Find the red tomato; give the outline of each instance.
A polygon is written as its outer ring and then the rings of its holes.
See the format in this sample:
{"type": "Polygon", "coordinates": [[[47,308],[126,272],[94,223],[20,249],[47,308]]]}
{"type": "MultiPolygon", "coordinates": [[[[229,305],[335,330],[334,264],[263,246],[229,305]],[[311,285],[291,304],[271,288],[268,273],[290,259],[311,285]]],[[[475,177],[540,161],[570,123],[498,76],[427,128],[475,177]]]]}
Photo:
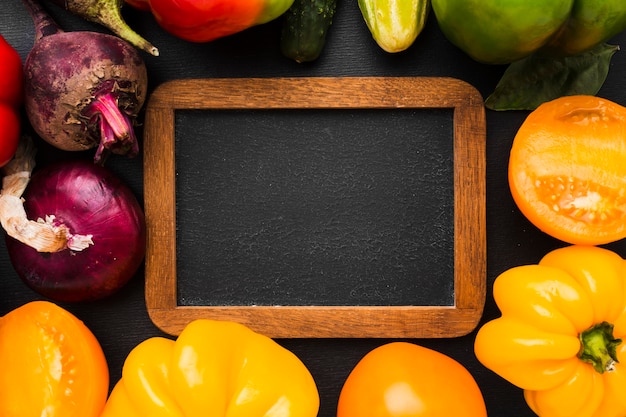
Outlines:
{"type": "Polygon", "coordinates": [[[7,104],[16,109],[22,104],[23,96],[23,68],[21,58],[17,51],[0,35],[0,103],[7,104]]]}
{"type": "Polygon", "coordinates": [[[455,360],[439,352],[407,342],[391,342],[368,352],[354,368],[345,382],[340,394],[337,412],[338,417],[487,417],[486,408],[482,394],[475,380],[468,370],[455,360]]]}
{"type": "Polygon", "coordinates": [[[21,124],[19,116],[19,109],[23,101],[23,70],[21,58],[16,50],[0,35],[0,144],[0,167],[4,165],[11,160],[17,148],[21,131],[21,124]]]}
{"type": "Polygon", "coordinates": [[[12,159],[17,149],[21,132],[21,123],[17,112],[12,108],[7,105],[0,103],[0,167],[2,167],[12,159]]]}
{"type": "Polygon", "coordinates": [[[44,301],[34,301],[17,308],[0,318],[0,416],[40,417],[45,416],[82,417],[98,417],[105,403],[109,387],[109,376],[107,363],[100,345],[89,329],[78,319],[68,311],[50,302],[44,301]]]}

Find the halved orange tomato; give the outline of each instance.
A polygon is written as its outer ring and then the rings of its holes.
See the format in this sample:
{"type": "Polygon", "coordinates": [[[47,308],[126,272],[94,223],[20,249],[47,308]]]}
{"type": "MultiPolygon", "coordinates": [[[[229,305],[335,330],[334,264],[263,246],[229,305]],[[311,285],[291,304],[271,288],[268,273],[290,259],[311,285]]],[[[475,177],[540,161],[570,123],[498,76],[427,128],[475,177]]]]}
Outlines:
{"type": "Polygon", "coordinates": [[[75,316],[56,304],[46,301],[33,301],[19,307],[0,318],[0,415],[8,417],[98,417],[105,403],[109,387],[109,373],[104,354],[99,343],[91,331],[75,316]]]}
{"type": "Polygon", "coordinates": [[[508,176],[511,193],[522,214],[539,229],[557,239],[572,244],[596,245],[609,243],[626,238],[626,108],[612,101],[594,96],[579,95],[562,97],[543,104],[529,114],[519,129],[514,139],[509,160],[508,176]]]}
{"type": "Polygon", "coordinates": [[[340,393],[336,417],[487,417],[486,406],[481,392],[475,379],[463,365],[445,354],[419,345],[407,342],[389,342],[369,351],[356,365],[347,378],[340,393]]]}

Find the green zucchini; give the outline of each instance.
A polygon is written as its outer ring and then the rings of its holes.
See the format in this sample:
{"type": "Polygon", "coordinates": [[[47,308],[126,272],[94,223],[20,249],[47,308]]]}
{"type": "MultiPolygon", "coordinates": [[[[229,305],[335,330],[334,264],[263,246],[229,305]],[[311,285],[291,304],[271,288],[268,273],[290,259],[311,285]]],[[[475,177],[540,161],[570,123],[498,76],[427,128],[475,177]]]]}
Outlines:
{"type": "Polygon", "coordinates": [[[325,46],[327,33],[332,23],[335,13],[337,4],[337,0],[296,0],[283,16],[280,44],[283,55],[294,60],[299,63],[314,61],[319,57],[325,46]]]}

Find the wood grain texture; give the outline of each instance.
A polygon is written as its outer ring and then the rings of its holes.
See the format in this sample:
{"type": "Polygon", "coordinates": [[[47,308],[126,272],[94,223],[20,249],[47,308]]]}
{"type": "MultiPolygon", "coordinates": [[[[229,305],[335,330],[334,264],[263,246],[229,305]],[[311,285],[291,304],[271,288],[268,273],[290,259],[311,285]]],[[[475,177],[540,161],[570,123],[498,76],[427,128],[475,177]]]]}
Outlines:
{"type": "Polygon", "coordinates": [[[165,82],[154,90],[146,106],[144,134],[144,184],[145,206],[148,235],[145,269],[145,295],[148,312],[154,324],[166,333],[177,335],[189,321],[200,318],[238,321],[268,336],[278,338],[340,338],[457,337],[471,332],[477,325],[482,314],[486,293],[485,116],[482,98],[475,88],[465,82],[451,78],[419,77],[305,77],[299,78],[244,78],[184,79],[165,82]],[[454,306],[180,306],[177,302],[176,255],[176,213],[175,110],[192,109],[360,109],[421,108],[453,108],[454,189],[454,306]]]}

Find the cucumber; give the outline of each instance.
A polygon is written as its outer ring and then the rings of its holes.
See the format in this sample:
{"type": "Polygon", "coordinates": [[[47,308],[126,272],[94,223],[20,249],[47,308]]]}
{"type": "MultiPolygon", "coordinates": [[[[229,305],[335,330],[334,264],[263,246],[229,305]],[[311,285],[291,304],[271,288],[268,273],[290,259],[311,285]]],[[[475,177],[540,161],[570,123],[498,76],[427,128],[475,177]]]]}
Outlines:
{"type": "Polygon", "coordinates": [[[319,57],[325,46],[327,33],[332,23],[338,0],[295,0],[291,7],[284,14],[282,23],[280,45],[283,55],[294,60],[299,63],[314,61],[319,57]]]}
{"type": "MultiPolygon", "coordinates": [[[[431,8],[431,0],[358,0],[358,5],[367,26],[377,44],[385,51],[389,53],[396,53],[404,51],[410,47],[424,28],[431,8]]],[[[467,0],[458,0],[462,3],[467,0]]]]}

